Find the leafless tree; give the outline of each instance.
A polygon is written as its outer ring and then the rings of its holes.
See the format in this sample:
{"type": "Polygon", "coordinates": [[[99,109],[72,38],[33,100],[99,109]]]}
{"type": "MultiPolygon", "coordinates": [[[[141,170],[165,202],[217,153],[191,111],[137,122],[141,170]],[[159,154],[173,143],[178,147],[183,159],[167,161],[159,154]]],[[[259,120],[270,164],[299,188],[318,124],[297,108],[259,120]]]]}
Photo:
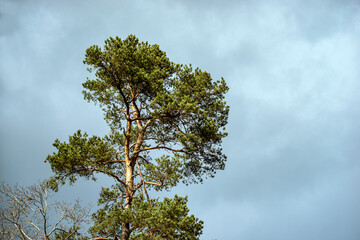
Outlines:
{"type": "Polygon", "coordinates": [[[81,225],[87,222],[90,212],[90,206],[82,208],[78,200],[73,203],[60,202],[53,200],[54,193],[47,187],[46,182],[41,182],[28,187],[14,186],[12,187],[3,183],[0,186],[0,239],[7,239],[11,240],[20,239],[28,240],[71,239],[75,239],[75,235],[77,235],[81,225]]]}

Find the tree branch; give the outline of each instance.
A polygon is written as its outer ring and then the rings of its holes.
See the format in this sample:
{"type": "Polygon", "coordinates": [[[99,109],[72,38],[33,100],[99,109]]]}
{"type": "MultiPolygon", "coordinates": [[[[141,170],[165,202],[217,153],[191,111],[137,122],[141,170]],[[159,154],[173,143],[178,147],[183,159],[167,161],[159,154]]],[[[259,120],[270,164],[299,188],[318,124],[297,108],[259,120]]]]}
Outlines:
{"type": "Polygon", "coordinates": [[[92,172],[97,171],[105,174],[110,176],[114,178],[121,183],[122,183],[126,188],[127,184],[117,176],[116,175],[109,172],[107,172],[103,170],[96,168],[89,168],[88,170],[92,172]]]}
{"type": "Polygon", "coordinates": [[[138,161],[136,161],[136,162],[140,176],[142,180],[142,183],[139,187],[142,185],[143,185],[143,188],[147,198],[147,200],[149,200],[149,196],[147,191],[145,187],[145,186],[144,182],[145,183],[140,167],[138,161]]]}
{"type": "Polygon", "coordinates": [[[147,151],[157,149],[164,149],[175,152],[184,152],[182,153],[186,152],[182,149],[174,149],[164,146],[162,146],[158,144],[157,146],[153,147],[146,148],[142,149],[139,150],[139,152],[147,151]]]}
{"type": "Polygon", "coordinates": [[[120,159],[112,161],[101,162],[97,162],[103,165],[111,163],[118,163],[125,162],[125,159],[120,159]]]}
{"type": "Polygon", "coordinates": [[[57,227],[60,223],[66,216],[65,213],[56,223],[51,231],[50,230],[49,237],[55,230],[59,230],[61,229],[57,229],[57,227]]]}
{"type": "MultiPolygon", "coordinates": [[[[129,151],[130,150],[135,146],[136,142],[135,142],[129,147],[129,151]]],[[[125,151],[125,150],[122,151],[116,153],[119,154],[126,152],[125,151]]]]}
{"type": "Polygon", "coordinates": [[[132,118],[131,121],[139,121],[153,119],[153,117],[134,117],[136,118],[132,118]]]}
{"type": "Polygon", "coordinates": [[[143,182],[146,184],[155,185],[159,186],[163,186],[163,183],[153,182],[143,182]]]}

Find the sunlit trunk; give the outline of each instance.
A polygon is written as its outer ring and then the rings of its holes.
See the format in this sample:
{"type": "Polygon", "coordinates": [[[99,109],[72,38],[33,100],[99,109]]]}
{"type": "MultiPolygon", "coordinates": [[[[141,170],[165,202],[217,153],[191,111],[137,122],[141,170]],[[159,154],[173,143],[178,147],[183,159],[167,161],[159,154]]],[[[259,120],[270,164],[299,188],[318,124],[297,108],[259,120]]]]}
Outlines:
{"type": "MultiPolygon", "coordinates": [[[[124,209],[131,209],[131,205],[133,193],[133,166],[129,163],[127,161],[126,166],[126,183],[127,185],[125,193],[126,194],[125,199],[124,209]]],[[[130,224],[123,221],[122,226],[121,240],[128,240],[130,236],[130,224]]]]}

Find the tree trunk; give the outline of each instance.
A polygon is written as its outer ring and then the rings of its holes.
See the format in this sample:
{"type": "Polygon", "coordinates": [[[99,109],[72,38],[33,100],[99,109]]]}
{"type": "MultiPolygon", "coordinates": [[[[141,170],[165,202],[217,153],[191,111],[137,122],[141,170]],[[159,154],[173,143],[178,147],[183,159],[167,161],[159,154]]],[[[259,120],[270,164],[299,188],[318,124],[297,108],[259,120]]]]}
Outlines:
{"type": "Polygon", "coordinates": [[[124,223],[123,221],[122,226],[121,240],[128,240],[130,236],[130,228],[129,223],[124,223]]]}
{"type": "MultiPolygon", "coordinates": [[[[134,167],[130,162],[126,162],[126,187],[125,194],[126,194],[124,207],[125,211],[127,209],[131,209],[131,205],[133,194],[133,171],[134,167]]],[[[124,222],[122,224],[121,240],[128,240],[130,236],[130,223],[124,222]]]]}

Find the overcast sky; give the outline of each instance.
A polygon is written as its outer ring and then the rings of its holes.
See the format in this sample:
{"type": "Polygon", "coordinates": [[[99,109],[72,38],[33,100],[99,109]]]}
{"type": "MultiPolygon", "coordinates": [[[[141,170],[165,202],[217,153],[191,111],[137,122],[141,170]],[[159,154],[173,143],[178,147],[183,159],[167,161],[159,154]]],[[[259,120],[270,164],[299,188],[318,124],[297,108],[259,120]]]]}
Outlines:
{"type": "MultiPolygon", "coordinates": [[[[43,160],[56,149],[51,146],[55,138],[65,140],[78,129],[102,136],[108,132],[100,110],[83,100],[81,83],[85,81],[88,74],[82,62],[86,48],[94,44],[103,45],[104,40],[111,36],[126,38],[131,32],[141,40],[159,44],[171,60],[177,63],[189,63],[211,73],[214,79],[224,77],[230,87],[227,100],[230,106],[229,135],[222,146],[228,157],[226,169],[201,185],[180,186],[168,194],[189,195],[190,211],[205,222],[204,234],[201,239],[245,240],[320,240],[360,240],[360,31],[360,2],[356,0],[321,0],[205,1],[175,1],[61,0],[0,0],[0,103],[1,109],[0,180],[9,183],[29,184],[51,176],[51,169],[43,160]]],[[[111,180],[101,179],[98,184],[82,181],[58,193],[65,198],[80,198],[95,203],[101,185],[111,184],[111,180]]]]}

